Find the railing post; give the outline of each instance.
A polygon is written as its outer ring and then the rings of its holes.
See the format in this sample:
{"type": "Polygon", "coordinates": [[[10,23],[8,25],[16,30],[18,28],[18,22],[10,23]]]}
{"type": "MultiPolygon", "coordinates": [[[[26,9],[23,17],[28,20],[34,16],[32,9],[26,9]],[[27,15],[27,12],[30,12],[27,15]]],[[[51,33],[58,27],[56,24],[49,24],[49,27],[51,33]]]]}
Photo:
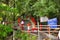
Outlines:
{"type": "Polygon", "coordinates": [[[15,30],[13,30],[13,40],[15,40],[15,36],[14,38],[15,34],[15,30]]]}

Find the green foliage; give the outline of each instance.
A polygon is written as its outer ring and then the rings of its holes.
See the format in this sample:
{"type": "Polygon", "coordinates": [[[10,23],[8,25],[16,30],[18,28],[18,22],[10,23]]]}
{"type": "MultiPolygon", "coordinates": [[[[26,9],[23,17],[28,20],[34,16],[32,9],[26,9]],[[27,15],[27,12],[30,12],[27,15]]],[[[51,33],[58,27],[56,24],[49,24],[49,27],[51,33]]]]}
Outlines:
{"type": "Polygon", "coordinates": [[[57,15],[59,13],[59,9],[57,3],[55,1],[51,0],[21,0],[23,1],[19,0],[21,1],[17,0],[15,4],[16,4],[18,10],[20,15],[24,14],[28,15],[31,14],[29,15],[40,16],[45,16],[45,15],[49,16],[49,13],[51,13],[55,15],[57,15]],[[53,10],[53,11],[52,12],[52,10],[53,10]]]}
{"type": "Polygon", "coordinates": [[[13,16],[14,16],[14,14],[17,15],[18,11],[17,8],[14,8],[7,5],[3,3],[0,4],[0,16],[3,19],[4,16],[6,16],[5,19],[7,19],[10,22],[10,21],[13,21],[13,16]],[[15,14],[16,13],[16,14],[15,14]]]}
{"type": "Polygon", "coordinates": [[[54,1],[50,0],[49,1],[45,0],[40,0],[37,2],[32,6],[35,11],[34,10],[34,15],[40,16],[44,16],[49,14],[50,12],[53,13],[58,13],[58,9],[59,9],[57,6],[57,5],[54,1]],[[52,12],[52,10],[53,10],[53,11],[52,12]]]}
{"type": "Polygon", "coordinates": [[[16,32],[15,38],[17,39],[24,40],[36,40],[37,37],[32,35],[33,34],[29,34],[25,32],[23,32],[19,30],[16,32]]]}
{"type": "MultiPolygon", "coordinates": [[[[60,15],[59,13],[60,7],[59,3],[54,1],[55,0],[13,0],[15,1],[11,0],[12,1],[8,1],[10,2],[9,5],[8,5],[1,3],[0,5],[0,9],[1,13],[2,11],[6,11],[4,13],[7,17],[8,20],[14,19],[12,17],[16,16],[15,17],[15,21],[19,15],[20,16],[24,14],[24,15],[28,15],[39,16],[43,16],[47,15],[48,16],[52,16],[50,14],[51,12],[53,16],[53,13],[55,17],[56,16],[60,15]],[[14,6],[14,4],[15,4],[15,5],[14,6]],[[10,18],[10,16],[11,16],[11,17],[10,18]]],[[[1,15],[0,16],[4,14],[0,13],[1,15]]],[[[58,1],[59,0],[57,0],[57,1],[58,1]]],[[[7,1],[6,0],[6,2],[7,2],[7,1]]]]}
{"type": "Polygon", "coordinates": [[[20,15],[24,14],[28,12],[28,10],[30,10],[28,3],[31,1],[29,0],[17,0],[15,4],[16,4],[16,8],[18,9],[19,15],[20,15]]]}
{"type": "Polygon", "coordinates": [[[1,4],[0,5],[0,9],[1,11],[5,11],[13,13],[17,13],[18,12],[16,8],[12,8],[7,5],[3,3],[1,4]]]}
{"type": "Polygon", "coordinates": [[[8,25],[4,25],[0,24],[0,39],[5,38],[10,34],[13,30],[10,25],[6,26],[8,25]]]}

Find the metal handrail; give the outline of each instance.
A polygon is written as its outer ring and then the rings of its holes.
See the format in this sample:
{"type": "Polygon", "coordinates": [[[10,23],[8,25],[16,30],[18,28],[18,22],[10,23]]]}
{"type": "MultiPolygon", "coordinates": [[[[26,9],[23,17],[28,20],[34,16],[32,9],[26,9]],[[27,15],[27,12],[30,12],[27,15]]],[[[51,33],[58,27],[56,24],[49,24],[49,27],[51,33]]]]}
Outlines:
{"type": "MultiPolygon", "coordinates": [[[[38,25],[41,26],[60,26],[60,25],[38,25]]],[[[38,26],[37,24],[36,26],[38,26]]]]}
{"type": "MultiPolygon", "coordinates": [[[[48,31],[39,31],[40,32],[50,32],[48,31]]],[[[39,32],[37,31],[29,31],[30,32],[39,32]]],[[[60,32],[58,31],[50,31],[51,32],[60,32]]],[[[29,32],[27,31],[25,31],[25,32],[29,32]]]]}

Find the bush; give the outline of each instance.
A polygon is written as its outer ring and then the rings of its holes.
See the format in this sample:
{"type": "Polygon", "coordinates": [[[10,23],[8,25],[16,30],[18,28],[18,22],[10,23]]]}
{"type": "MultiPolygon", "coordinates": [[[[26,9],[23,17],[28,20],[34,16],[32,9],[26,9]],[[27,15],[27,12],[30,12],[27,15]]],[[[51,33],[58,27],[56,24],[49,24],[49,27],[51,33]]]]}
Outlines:
{"type": "Polygon", "coordinates": [[[37,38],[38,37],[31,34],[25,33],[27,32],[23,32],[19,30],[17,30],[15,37],[17,40],[19,39],[20,40],[36,40],[37,38]]]}
{"type": "Polygon", "coordinates": [[[12,32],[13,32],[13,30],[10,25],[6,25],[0,24],[0,39],[3,40],[12,32]]]}

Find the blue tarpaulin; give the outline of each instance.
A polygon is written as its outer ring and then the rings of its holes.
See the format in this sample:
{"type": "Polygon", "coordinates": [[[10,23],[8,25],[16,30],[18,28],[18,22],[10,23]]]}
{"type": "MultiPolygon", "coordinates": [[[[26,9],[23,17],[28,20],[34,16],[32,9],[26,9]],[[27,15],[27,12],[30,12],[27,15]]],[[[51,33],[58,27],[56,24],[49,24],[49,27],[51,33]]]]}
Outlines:
{"type": "Polygon", "coordinates": [[[50,28],[57,28],[57,18],[52,18],[54,19],[49,19],[48,22],[48,26],[49,24],[50,28]]]}

